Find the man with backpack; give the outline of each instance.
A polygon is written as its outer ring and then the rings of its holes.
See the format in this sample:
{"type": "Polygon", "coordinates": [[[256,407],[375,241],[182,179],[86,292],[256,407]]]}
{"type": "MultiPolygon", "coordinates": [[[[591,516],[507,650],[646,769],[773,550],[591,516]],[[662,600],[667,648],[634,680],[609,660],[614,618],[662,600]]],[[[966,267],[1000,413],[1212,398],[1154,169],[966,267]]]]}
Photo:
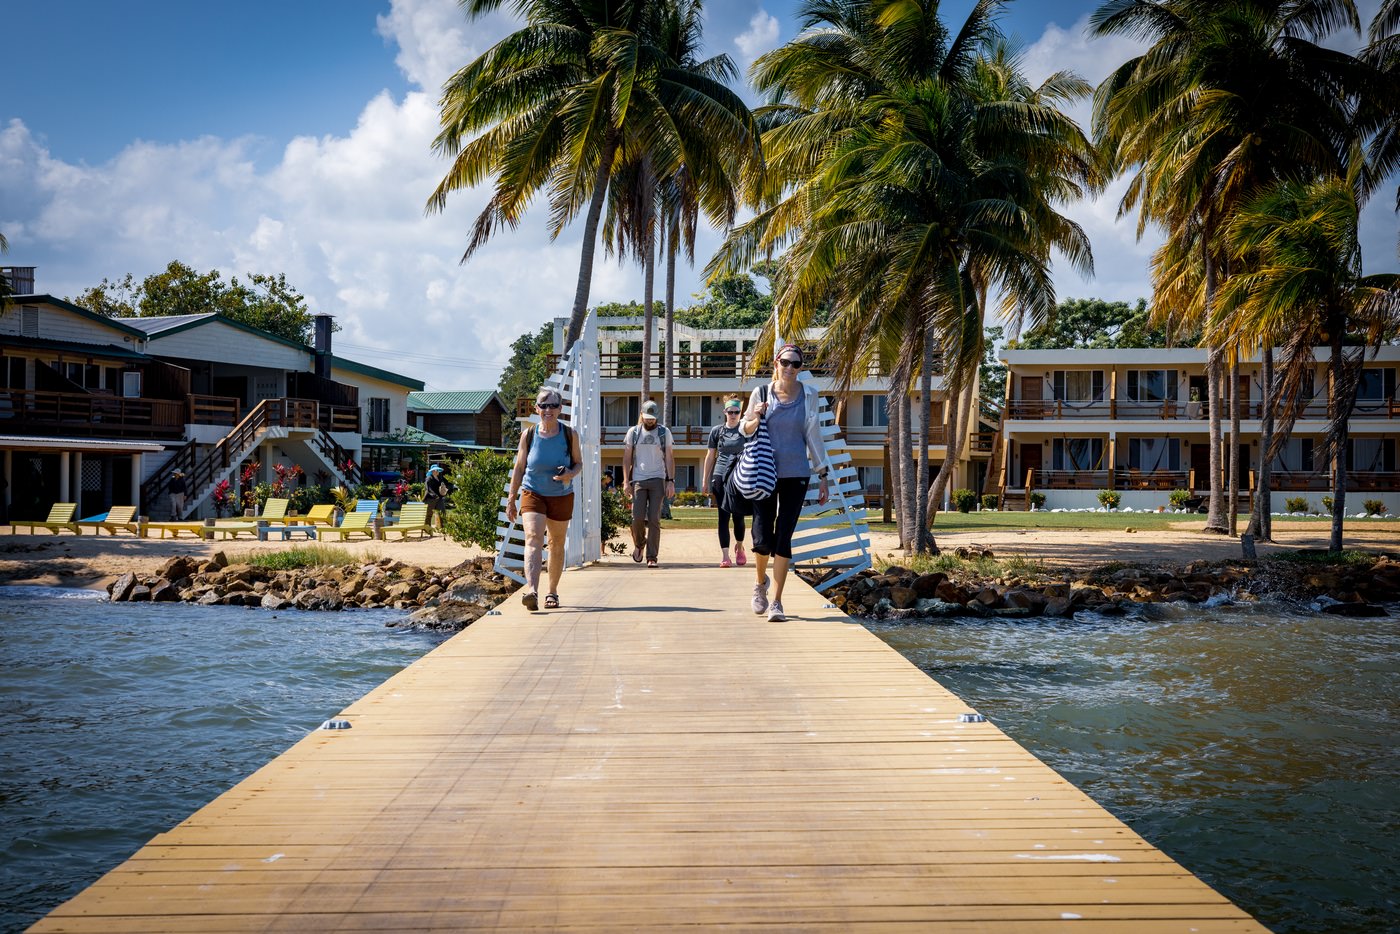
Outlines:
{"type": "Polygon", "coordinates": [[[661,511],[663,503],[674,495],[674,455],[671,432],[658,422],[658,408],[656,402],[648,401],[643,404],[638,424],[629,429],[624,442],[623,463],[624,490],[632,502],[632,534],[634,545],[632,560],[640,564],[645,556],[648,568],[656,568],[659,549],[661,511]]]}

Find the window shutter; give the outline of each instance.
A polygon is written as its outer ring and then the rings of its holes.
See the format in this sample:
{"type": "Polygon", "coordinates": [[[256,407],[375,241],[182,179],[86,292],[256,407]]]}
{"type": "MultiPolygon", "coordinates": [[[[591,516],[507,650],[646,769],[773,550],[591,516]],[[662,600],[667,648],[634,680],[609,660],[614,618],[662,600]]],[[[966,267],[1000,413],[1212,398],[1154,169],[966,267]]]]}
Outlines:
{"type": "Polygon", "coordinates": [[[713,398],[709,395],[702,397],[701,414],[701,425],[710,425],[713,411],[713,398]]]}
{"type": "Polygon", "coordinates": [[[1166,399],[1174,401],[1178,398],[1178,373],[1174,370],[1167,371],[1166,388],[1166,399]]]}

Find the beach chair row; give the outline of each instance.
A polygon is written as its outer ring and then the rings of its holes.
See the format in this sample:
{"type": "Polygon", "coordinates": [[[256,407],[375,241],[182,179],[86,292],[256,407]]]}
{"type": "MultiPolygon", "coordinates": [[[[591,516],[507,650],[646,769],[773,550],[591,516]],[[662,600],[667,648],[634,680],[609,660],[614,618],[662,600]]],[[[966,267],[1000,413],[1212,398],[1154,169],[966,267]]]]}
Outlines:
{"type": "MultiPolygon", "coordinates": [[[[150,521],[139,525],[133,506],[114,506],[103,518],[96,520],[77,520],[75,503],[56,503],[43,521],[15,521],[11,523],[12,535],[25,528],[33,534],[44,529],[56,535],[65,530],[81,535],[84,528],[92,528],[98,536],[105,530],[113,536],[122,531],[150,536],[178,538],[182,533],[198,539],[207,535],[234,539],[245,533],[255,538],[260,528],[284,526],[312,526],[321,538],[338,538],[343,542],[354,534],[374,538],[372,521],[378,514],[378,500],[361,500],[356,505],[366,507],[346,514],[340,525],[336,525],[333,505],[314,505],[305,516],[287,516],[288,499],[269,498],[258,520],[218,520],[211,526],[201,521],[179,522],[150,521]]],[[[405,540],[410,533],[417,532],[420,538],[432,535],[425,502],[404,504],[396,523],[383,527],[384,534],[397,533],[405,540]]]]}

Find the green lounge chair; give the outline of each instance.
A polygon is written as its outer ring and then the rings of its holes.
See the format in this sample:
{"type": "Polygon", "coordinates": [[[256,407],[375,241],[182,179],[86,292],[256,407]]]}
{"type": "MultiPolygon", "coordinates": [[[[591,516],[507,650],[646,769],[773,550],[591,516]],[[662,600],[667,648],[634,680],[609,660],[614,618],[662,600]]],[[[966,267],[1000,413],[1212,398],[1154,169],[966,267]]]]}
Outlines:
{"type": "Polygon", "coordinates": [[[287,516],[287,511],[289,504],[289,499],[283,498],[270,498],[265,501],[262,512],[259,518],[274,523],[285,523],[287,516]]]}
{"type": "Polygon", "coordinates": [[[409,532],[420,532],[420,539],[426,535],[430,537],[434,533],[427,520],[427,504],[422,502],[405,503],[400,512],[397,521],[393,526],[387,526],[384,530],[386,534],[395,532],[400,533],[402,539],[406,539],[409,532]]]}
{"type": "Polygon", "coordinates": [[[55,534],[64,529],[72,530],[74,534],[81,535],[81,527],[74,518],[77,507],[76,503],[57,503],[52,506],[47,519],[42,521],[11,521],[12,534],[16,534],[21,527],[28,527],[32,533],[40,529],[46,529],[55,534]]]}
{"type": "Polygon", "coordinates": [[[374,530],[369,526],[375,515],[369,512],[356,511],[346,514],[340,526],[336,527],[328,527],[318,532],[324,538],[339,536],[340,541],[345,541],[350,534],[361,534],[370,539],[374,539],[374,530]]]}

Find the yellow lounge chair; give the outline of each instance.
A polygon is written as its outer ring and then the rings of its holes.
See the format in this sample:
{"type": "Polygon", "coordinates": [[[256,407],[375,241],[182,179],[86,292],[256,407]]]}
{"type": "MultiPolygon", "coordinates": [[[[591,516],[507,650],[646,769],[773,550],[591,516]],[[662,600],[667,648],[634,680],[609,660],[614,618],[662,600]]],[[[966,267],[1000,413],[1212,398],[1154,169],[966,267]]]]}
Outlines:
{"type": "Polygon", "coordinates": [[[255,538],[257,534],[258,526],[257,522],[233,521],[216,523],[213,528],[213,533],[227,538],[236,538],[245,532],[255,538]]]}
{"type": "Polygon", "coordinates": [[[345,541],[349,534],[361,534],[371,539],[375,536],[370,524],[375,515],[369,512],[352,512],[345,515],[341,525],[337,527],[329,527],[319,530],[319,534],[323,539],[338,535],[341,541],[345,541]]]}
{"type": "Polygon", "coordinates": [[[153,533],[159,533],[156,537],[164,538],[168,532],[170,537],[178,539],[181,533],[188,533],[193,537],[198,539],[203,537],[203,531],[205,527],[202,521],[193,521],[189,522],[147,522],[145,532],[148,537],[153,533]]]}
{"type": "Polygon", "coordinates": [[[118,531],[128,531],[139,535],[139,528],[135,519],[136,506],[113,506],[109,511],[106,518],[95,524],[95,534],[99,535],[104,529],[114,536],[118,531]]]}
{"type": "Polygon", "coordinates": [[[81,536],[81,527],[74,518],[77,507],[76,503],[57,503],[52,506],[47,519],[42,521],[11,521],[12,534],[16,534],[20,527],[28,527],[32,533],[40,529],[46,529],[55,534],[64,529],[68,529],[81,536]]]}
{"type": "Polygon", "coordinates": [[[427,504],[422,502],[411,502],[404,504],[399,514],[398,520],[394,525],[385,527],[386,538],[389,533],[397,532],[401,534],[401,538],[406,539],[409,532],[420,532],[420,538],[424,537],[424,533],[430,537],[433,533],[433,529],[427,523],[427,504]]]}
{"type": "Polygon", "coordinates": [[[285,523],[287,510],[289,505],[289,499],[283,498],[270,498],[265,501],[262,512],[259,518],[274,523],[285,523]]]}
{"type": "Polygon", "coordinates": [[[334,526],[335,522],[334,512],[336,507],[332,504],[324,504],[311,507],[305,516],[297,517],[292,517],[287,520],[288,524],[298,524],[320,526],[334,526]]]}

